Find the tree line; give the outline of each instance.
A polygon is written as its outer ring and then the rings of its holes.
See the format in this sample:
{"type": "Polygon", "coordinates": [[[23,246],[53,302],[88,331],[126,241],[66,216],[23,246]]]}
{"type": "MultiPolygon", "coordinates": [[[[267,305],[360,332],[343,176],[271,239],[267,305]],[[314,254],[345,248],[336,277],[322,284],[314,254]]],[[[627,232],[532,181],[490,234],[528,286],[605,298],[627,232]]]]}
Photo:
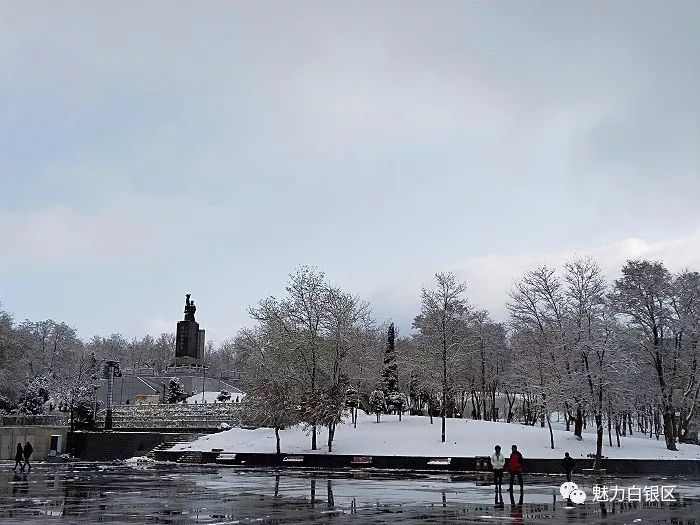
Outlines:
{"type": "MultiPolygon", "coordinates": [[[[0,413],[44,414],[55,410],[67,412],[75,408],[79,420],[92,418],[95,404],[93,384],[104,376],[104,360],[115,360],[119,362],[121,369],[151,370],[162,374],[172,362],[175,354],[175,333],[163,333],[156,337],[147,335],[129,340],[117,332],[107,337],[95,336],[86,341],[79,338],[74,328],[65,323],[52,320],[15,322],[10,314],[2,309],[0,303],[0,413]]],[[[214,378],[228,375],[233,368],[234,346],[232,339],[223,341],[216,346],[210,343],[205,347],[205,361],[208,367],[207,374],[214,378]]]]}
{"type": "MultiPolygon", "coordinates": [[[[437,273],[433,284],[420,290],[420,306],[409,334],[398,334],[393,323],[374,320],[368,302],[332,284],[321,271],[304,266],[290,274],[283,298],[266,297],[249,310],[251,325],[217,347],[207,344],[206,359],[212,373],[240,372],[247,391],[245,415],[249,424],[274,428],[279,440],[279,430],[298,423],[308,426],[313,450],[318,448],[317,429],[327,427],[327,448],[332,451],[335,429],[349,410],[355,424],[358,408],[377,415],[377,423],[386,412],[420,414],[439,419],[441,440],[446,441],[446,418],[461,417],[536,425],[549,428],[550,444],[554,449],[553,417],[563,418],[567,429],[581,439],[588,424],[595,428],[599,463],[607,430],[608,446],[634,432],[663,440],[672,451],[678,442],[690,440],[700,392],[698,369],[700,326],[700,273],[688,269],[673,275],[660,261],[629,260],[614,280],[607,281],[595,260],[581,257],[556,268],[541,266],[530,269],[514,283],[507,299],[508,318],[500,323],[468,300],[467,285],[451,273],[437,273]]],[[[175,353],[172,333],[128,341],[118,334],[82,342],[71,327],[51,321],[14,323],[8,313],[0,312],[0,409],[27,411],[38,409],[29,400],[41,387],[64,396],[86,380],[103,358],[119,359],[123,367],[164,369],[175,353]]]]}
{"type": "Polygon", "coordinates": [[[316,427],[328,427],[328,450],[332,450],[334,430],[348,409],[354,423],[358,406],[380,418],[383,412],[422,414],[440,418],[441,440],[446,441],[446,418],[459,417],[539,425],[548,428],[551,448],[555,448],[552,417],[564,418],[566,429],[582,440],[584,428],[591,424],[596,430],[596,458],[599,465],[607,429],[609,447],[621,437],[635,432],[657,439],[662,436],[668,449],[676,450],[676,443],[690,440],[691,423],[696,420],[700,384],[698,369],[700,325],[700,273],[688,270],[672,275],[661,262],[629,260],[615,280],[607,283],[598,264],[590,258],[578,258],[559,268],[540,266],[530,270],[514,283],[507,300],[508,320],[496,323],[486,311],[469,304],[466,284],[450,273],[438,273],[432,286],[420,290],[421,306],[409,334],[396,338],[394,324],[378,324],[372,317],[367,302],[330,284],[322,273],[305,267],[290,275],[284,298],[266,298],[250,310],[253,326],[240,331],[235,340],[236,364],[247,379],[249,396],[246,400],[250,423],[280,429],[300,422],[310,429],[312,450],[317,448],[316,427]]]}

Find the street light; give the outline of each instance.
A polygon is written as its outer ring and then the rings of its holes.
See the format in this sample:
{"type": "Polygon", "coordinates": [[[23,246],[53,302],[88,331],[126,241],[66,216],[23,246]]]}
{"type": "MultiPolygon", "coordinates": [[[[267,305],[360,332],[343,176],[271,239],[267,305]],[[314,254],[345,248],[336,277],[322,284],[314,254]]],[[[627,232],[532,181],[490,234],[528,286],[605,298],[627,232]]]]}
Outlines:
{"type": "Polygon", "coordinates": [[[94,395],[93,396],[93,428],[96,429],[97,423],[97,405],[98,407],[97,398],[97,393],[100,386],[99,384],[93,384],[94,395]]]}
{"type": "Polygon", "coordinates": [[[113,382],[115,376],[121,376],[121,374],[118,361],[110,360],[105,361],[107,380],[107,408],[105,422],[105,430],[112,430],[112,417],[113,395],[113,382]]]}

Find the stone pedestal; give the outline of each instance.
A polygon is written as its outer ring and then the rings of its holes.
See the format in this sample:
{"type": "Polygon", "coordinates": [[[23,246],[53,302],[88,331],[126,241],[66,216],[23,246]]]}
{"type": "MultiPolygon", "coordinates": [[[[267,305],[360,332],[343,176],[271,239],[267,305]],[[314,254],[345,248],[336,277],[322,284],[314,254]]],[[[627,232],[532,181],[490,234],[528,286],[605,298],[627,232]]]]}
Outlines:
{"type": "Polygon", "coordinates": [[[205,337],[205,331],[200,329],[197,321],[185,320],[177,322],[175,363],[177,365],[198,365],[202,363],[205,337]]]}

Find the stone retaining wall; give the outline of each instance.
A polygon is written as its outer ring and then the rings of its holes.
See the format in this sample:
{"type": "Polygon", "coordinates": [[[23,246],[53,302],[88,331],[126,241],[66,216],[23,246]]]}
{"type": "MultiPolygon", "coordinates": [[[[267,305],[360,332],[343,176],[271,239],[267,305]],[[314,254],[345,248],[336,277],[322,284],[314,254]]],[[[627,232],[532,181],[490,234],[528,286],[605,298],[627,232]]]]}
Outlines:
{"type": "MultiPolygon", "coordinates": [[[[430,460],[437,458],[409,456],[372,456],[369,463],[364,463],[359,456],[328,454],[281,454],[237,453],[234,458],[228,452],[219,459],[221,452],[204,452],[200,457],[202,463],[216,463],[255,467],[321,468],[326,469],[353,469],[372,468],[389,470],[394,469],[430,471],[490,471],[484,458],[466,457],[453,457],[447,466],[430,460]],[[297,461],[290,461],[293,456],[297,461]],[[304,459],[298,462],[299,456],[304,459]]],[[[684,475],[700,477],[700,460],[629,460],[607,459],[603,465],[609,475],[684,475]]],[[[560,459],[526,459],[526,471],[532,473],[563,474],[560,459]]],[[[176,461],[181,458],[185,460],[185,451],[156,451],[155,460],[176,461]]],[[[584,469],[592,469],[593,459],[588,460],[576,460],[575,473],[580,473],[584,469]]]]}

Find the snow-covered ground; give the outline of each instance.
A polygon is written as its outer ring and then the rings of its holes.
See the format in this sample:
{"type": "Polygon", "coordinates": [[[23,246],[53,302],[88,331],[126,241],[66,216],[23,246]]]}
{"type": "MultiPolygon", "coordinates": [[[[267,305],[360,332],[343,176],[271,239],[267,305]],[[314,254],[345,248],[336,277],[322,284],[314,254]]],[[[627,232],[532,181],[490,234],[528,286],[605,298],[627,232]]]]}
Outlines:
{"type": "MultiPolygon", "coordinates": [[[[440,443],[440,419],[435,417],[433,426],[427,416],[403,416],[401,423],[395,415],[384,415],[378,424],[374,416],[360,413],[356,429],[347,421],[337,427],[333,447],[333,454],[421,456],[448,457],[467,457],[491,455],[494,445],[500,444],[507,455],[510,451],[511,444],[517,444],[525,458],[562,458],[565,451],[575,458],[584,458],[595,451],[595,434],[586,432],[582,441],[575,440],[572,432],[554,430],[555,449],[550,449],[549,429],[515,424],[459,419],[446,419],[446,443],[440,443]]],[[[234,453],[246,452],[275,453],[275,437],[273,429],[263,428],[252,430],[234,428],[227,431],[202,437],[193,442],[176,445],[172,450],[196,450],[209,451],[215,447],[234,453]]],[[[700,459],[700,445],[678,445],[679,450],[675,452],[666,450],[662,435],[659,441],[645,437],[621,437],[621,448],[607,446],[606,433],[603,452],[605,457],[633,459],[700,459]]],[[[309,432],[300,426],[280,431],[282,453],[327,453],[327,432],[321,426],[318,430],[319,451],[311,451],[309,432]]]]}
{"type": "MultiPolygon", "coordinates": [[[[203,402],[208,404],[213,403],[222,403],[216,399],[220,393],[219,391],[204,391],[204,401],[203,400],[203,396],[201,392],[197,394],[191,396],[186,399],[187,404],[199,404],[203,403],[203,402]]],[[[232,398],[226,403],[234,403],[242,401],[245,394],[241,393],[232,393],[232,398]]]]}

